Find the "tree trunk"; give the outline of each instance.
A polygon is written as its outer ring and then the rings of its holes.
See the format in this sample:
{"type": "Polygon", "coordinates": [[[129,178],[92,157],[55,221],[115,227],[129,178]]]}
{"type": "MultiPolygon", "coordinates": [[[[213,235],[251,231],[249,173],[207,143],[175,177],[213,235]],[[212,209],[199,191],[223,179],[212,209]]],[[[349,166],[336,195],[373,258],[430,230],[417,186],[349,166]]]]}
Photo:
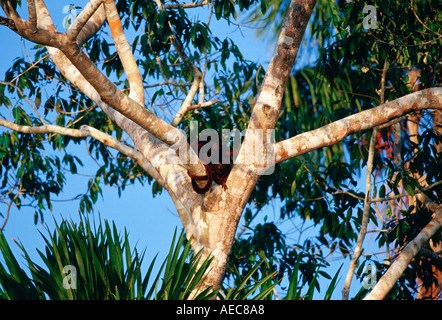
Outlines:
{"type": "Polygon", "coordinates": [[[278,118],[281,104],[287,81],[289,77],[309,20],[315,4],[315,0],[300,0],[291,2],[278,39],[277,49],[271,60],[263,82],[260,88],[245,137],[237,158],[227,181],[227,189],[217,186],[205,195],[202,206],[193,209],[192,216],[194,221],[199,221],[196,229],[201,231],[197,237],[195,249],[204,248],[206,255],[210,254],[213,258],[212,267],[207,277],[206,286],[212,286],[215,290],[220,287],[224,277],[225,269],[238,224],[246,204],[262,172],[272,164],[275,158],[273,154],[273,144],[270,137],[278,118]]]}

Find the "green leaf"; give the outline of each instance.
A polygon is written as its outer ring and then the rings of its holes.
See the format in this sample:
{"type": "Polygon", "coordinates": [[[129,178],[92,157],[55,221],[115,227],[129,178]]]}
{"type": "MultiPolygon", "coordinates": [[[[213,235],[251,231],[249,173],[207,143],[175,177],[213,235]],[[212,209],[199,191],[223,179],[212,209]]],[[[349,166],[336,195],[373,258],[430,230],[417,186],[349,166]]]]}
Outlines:
{"type": "Polygon", "coordinates": [[[318,267],[314,275],[313,279],[310,284],[306,294],[304,298],[306,300],[313,300],[313,297],[314,289],[317,283],[317,278],[319,270],[319,268],[318,267]]]}
{"type": "Polygon", "coordinates": [[[414,186],[410,185],[412,184],[407,183],[403,185],[405,186],[404,187],[406,191],[407,191],[409,195],[413,197],[415,195],[415,191],[414,186]]]}
{"type": "Polygon", "coordinates": [[[382,185],[380,188],[379,192],[379,196],[380,198],[384,198],[386,193],[386,189],[385,185],[382,185]]]}
{"type": "Polygon", "coordinates": [[[294,300],[299,299],[298,284],[298,275],[301,258],[301,256],[299,256],[296,262],[292,272],[289,285],[285,299],[288,300],[294,300]]]}
{"type": "Polygon", "coordinates": [[[327,290],[325,295],[324,300],[330,300],[333,293],[336,287],[337,279],[338,281],[338,276],[343,265],[342,263],[341,265],[335,274],[327,290]]]}

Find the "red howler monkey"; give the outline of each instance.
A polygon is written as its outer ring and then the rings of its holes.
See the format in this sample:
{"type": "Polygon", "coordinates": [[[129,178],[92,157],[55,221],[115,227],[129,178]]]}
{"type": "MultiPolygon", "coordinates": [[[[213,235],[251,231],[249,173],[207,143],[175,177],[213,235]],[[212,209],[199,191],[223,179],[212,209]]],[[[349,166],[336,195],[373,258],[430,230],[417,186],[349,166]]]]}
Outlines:
{"type": "MultiPolygon", "coordinates": [[[[195,191],[200,194],[203,194],[209,191],[213,182],[222,186],[225,190],[227,187],[225,183],[231,170],[230,157],[235,153],[232,151],[227,151],[229,163],[222,163],[226,161],[226,155],[222,156],[224,151],[222,147],[222,139],[218,134],[217,137],[206,135],[201,135],[197,141],[197,146],[198,154],[206,170],[206,175],[198,176],[188,173],[192,181],[192,186],[195,191]],[[196,181],[207,181],[201,188],[196,181]],[[210,137],[209,141],[206,140],[210,137]]],[[[195,151],[195,146],[193,146],[195,151]]]]}

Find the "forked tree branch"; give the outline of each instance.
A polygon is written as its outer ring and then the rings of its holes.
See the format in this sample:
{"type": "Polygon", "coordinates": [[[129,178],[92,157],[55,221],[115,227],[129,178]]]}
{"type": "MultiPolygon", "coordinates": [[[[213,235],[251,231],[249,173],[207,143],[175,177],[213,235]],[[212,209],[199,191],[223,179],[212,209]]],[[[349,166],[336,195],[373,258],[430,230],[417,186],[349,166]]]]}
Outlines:
{"type": "MultiPolygon", "coordinates": [[[[186,166],[172,165],[169,161],[180,161],[170,154],[170,148],[163,143],[148,132],[142,127],[121,113],[117,110],[110,107],[105,103],[99,93],[83,75],[72,63],[65,54],[58,49],[53,47],[47,47],[50,56],[54,63],[63,75],[82,92],[93,101],[121,128],[128,134],[141,154],[145,157],[145,161],[152,165],[155,170],[151,175],[165,188],[171,197],[182,222],[187,236],[191,238],[192,243],[195,244],[195,239],[199,234],[194,220],[192,216],[190,208],[195,205],[199,206],[203,198],[192,191],[190,184],[190,179],[187,174],[187,170],[197,175],[201,175],[205,173],[204,167],[200,162],[186,166]]],[[[103,24],[105,19],[104,8],[101,5],[80,33],[78,37],[85,41],[95,33],[103,24]]],[[[43,28],[55,33],[55,28],[47,8],[42,0],[37,0],[38,10],[38,23],[43,28]]],[[[79,39],[77,39],[77,43],[81,44],[79,39]]],[[[164,129],[160,127],[157,129],[164,129]]]]}
{"type": "Polygon", "coordinates": [[[87,23],[92,17],[101,5],[103,0],[90,0],[83,9],[80,13],[74,20],[66,32],[67,37],[72,41],[76,41],[80,33],[84,27],[87,23]]]}
{"type": "MultiPolygon", "coordinates": [[[[13,18],[16,24],[19,34],[31,41],[42,44],[47,46],[52,58],[58,55],[58,62],[57,67],[61,70],[72,69],[73,67],[80,72],[82,78],[88,82],[94,89],[92,100],[101,106],[105,103],[105,108],[109,107],[146,130],[157,139],[169,145],[173,146],[177,151],[186,169],[195,175],[205,175],[205,169],[199,159],[196,164],[190,162],[189,157],[193,152],[187,142],[181,131],[159,118],[123,92],[95,66],[89,58],[81,49],[75,41],[71,41],[67,34],[57,33],[47,10],[42,0],[37,0],[39,7],[37,11],[38,17],[40,21],[40,12],[45,20],[45,28],[38,28],[38,32],[34,34],[27,31],[27,22],[22,20],[16,13],[9,8],[9,1],[2,2],[2,7],[6,8],[5,12],[9,13],[8,17],[13,18]],[[62,51],[63,56],[59,55],[62,51]],[[99,94],[99,98],[95,95],[99,94]]],[[[82,79],[75,77],[69,76],[68,79],[75,84],[82,79]]],[[[64,73],[65,76],[74,70],[70,70],[64,73]]],[[[137,82],[135,79],[132,83],[137,82]]],[[[117,37],[121,40],[121,36],[117,37]]],[[[106,113],[110,113],[109,109],[106,113]]]]}

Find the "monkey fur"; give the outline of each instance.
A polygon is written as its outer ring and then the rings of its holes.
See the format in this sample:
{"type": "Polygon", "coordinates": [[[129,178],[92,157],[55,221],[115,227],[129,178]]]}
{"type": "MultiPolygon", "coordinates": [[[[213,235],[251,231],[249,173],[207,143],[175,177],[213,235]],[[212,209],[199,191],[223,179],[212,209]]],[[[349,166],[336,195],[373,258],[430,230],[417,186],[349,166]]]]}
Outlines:
{"type": "MultiPolygon", "coordinates": [[[[200,176],[195,175],[188,173],[192,181],[192,186],[195,192],[200,194],[204,194],[209,191],[212,185],[212,181],[226,189],[226,181],[230,173],[231,169],[231,164],[222,164],[220,160],[222,159],[222,142],[220,137],[219,141],[201,141],[201,139],[198,140],[197,144],[198,155],[200,154],[200,150],[207,144],[211,144],[211,150],[218,148],[218,153],[220,156],[217,163],[212,163],[208,161],[202,161],[206,171],[206,175],[200,176]],[[196,181],[207,181],[202,187],[196,181]]],[[[233,152],[229,151],[229,156],[232,156],[233,152]]]]}

